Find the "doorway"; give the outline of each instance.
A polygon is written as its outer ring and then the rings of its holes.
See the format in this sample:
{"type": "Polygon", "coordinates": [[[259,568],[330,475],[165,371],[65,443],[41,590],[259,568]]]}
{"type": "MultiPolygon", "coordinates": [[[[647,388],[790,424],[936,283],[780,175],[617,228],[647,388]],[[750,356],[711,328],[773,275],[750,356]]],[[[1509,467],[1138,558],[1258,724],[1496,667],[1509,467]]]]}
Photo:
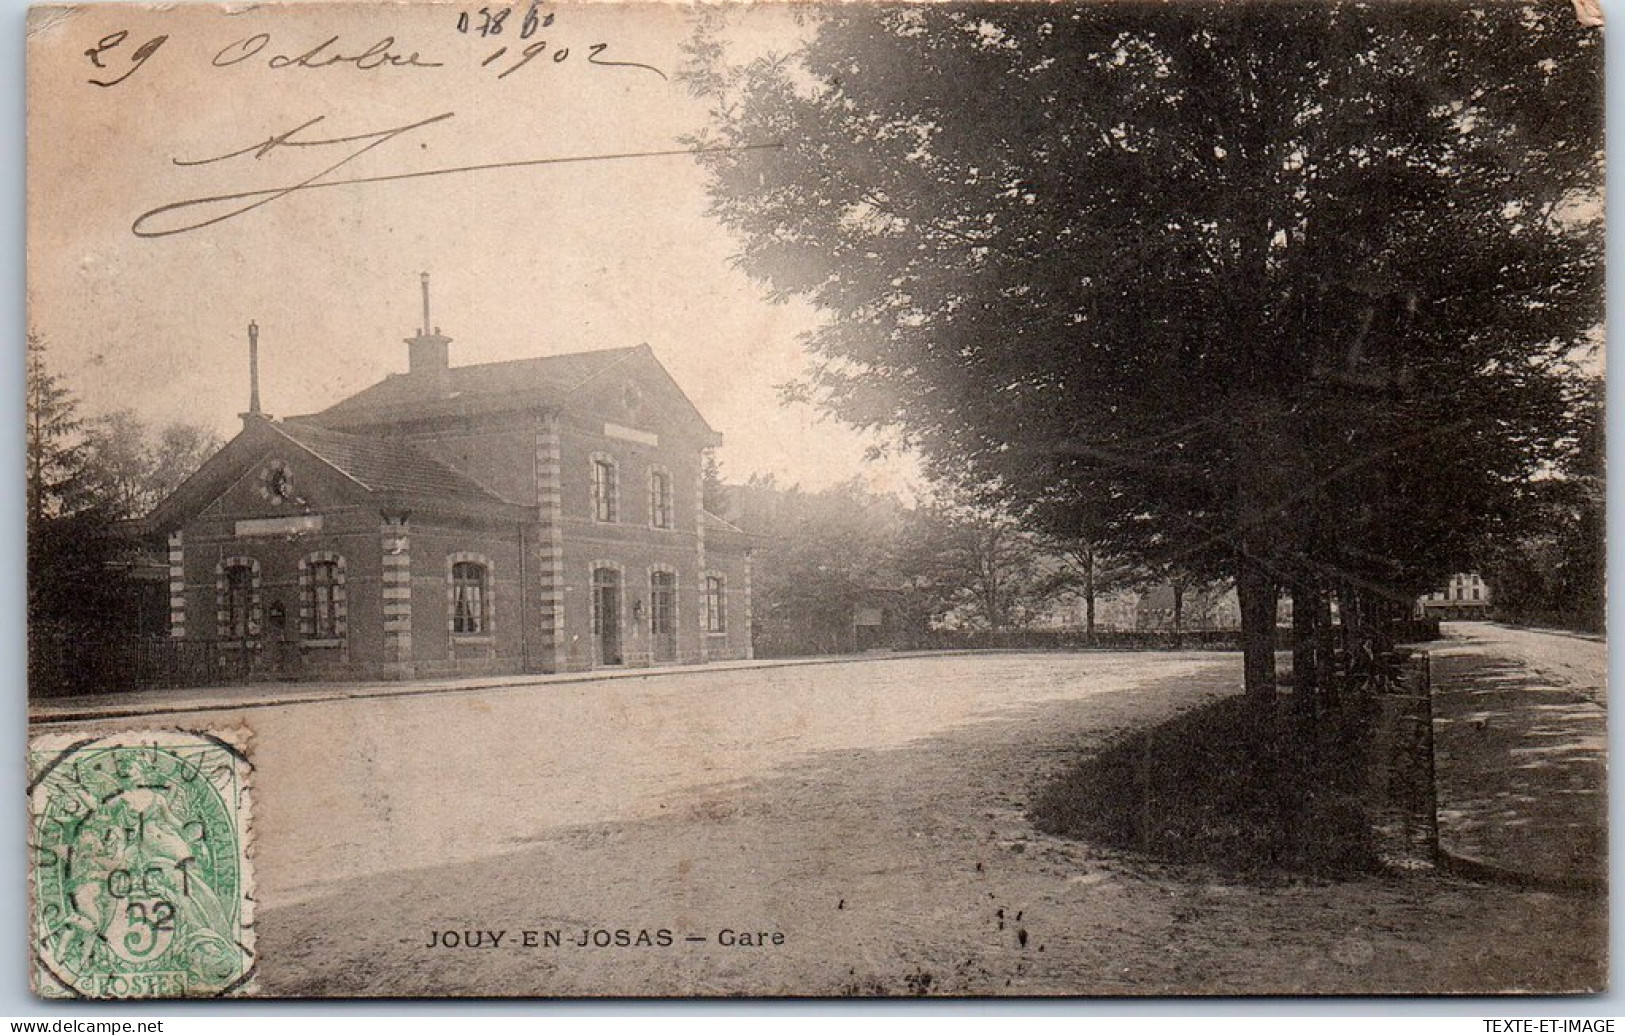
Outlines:
{"type": "Polygon", "coordinates": [[[623,663],[621,643],[621,573],[613,568],[601,567],[593,570],[592,617],[592,630],[595,648],[595,663],[601,665],[619,665],[623,663]]]}
{"type": "Polygon", "coordinates": [[[676,661],[676,574],[658,571],[651,574],[650,600],[651,604],[650,629],[652,639],[653,659],[656,663],[676,661]]]}

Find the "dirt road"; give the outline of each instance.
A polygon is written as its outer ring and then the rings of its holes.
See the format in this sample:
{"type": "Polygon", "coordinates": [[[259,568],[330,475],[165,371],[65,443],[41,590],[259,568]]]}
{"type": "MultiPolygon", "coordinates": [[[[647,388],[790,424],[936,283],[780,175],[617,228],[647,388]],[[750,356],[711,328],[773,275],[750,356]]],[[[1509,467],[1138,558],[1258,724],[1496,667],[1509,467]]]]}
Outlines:
{"type": "Polygon", "coordinates": [[[662,674],[639,680],[184,715],[186,725],[248,725],[255,735],[261,991],[279,995],[1042,994],[1473,991],[1594,987],[1601,979],[1602,916],[1592,901],[1498,890],[1426,875],[1337,883],[1241,883],[1195,869],[1164,867],[1034,833],[1024,811],[1030,794],[1080,752],[1237,688],[1239,660],[1227,655],[1096,654],[923,658],[721,673],[662,674]]]}
{"type": "Polygon", "coordinates": [[[1445,641],[1431,650],[1438,782],[1437,793],[1440,842],[1452,855],[1551,885],[1605,882],[1607,865],[1607,778],[1606,649],[1602,642],[1566,634],[1480,623],[1451,623],[1444,625],[1445,641]]]}
{"type": "Polygon", "coordinates": [[[1444,627],[1450,653],[1471,653],[1517,663],[1554,687],[1572,690],[1599,704],[1606,704],[1607,646],[1603,639],[1559,631],[1520,628],[1485,622],[1449,622],[1444,627]]]}

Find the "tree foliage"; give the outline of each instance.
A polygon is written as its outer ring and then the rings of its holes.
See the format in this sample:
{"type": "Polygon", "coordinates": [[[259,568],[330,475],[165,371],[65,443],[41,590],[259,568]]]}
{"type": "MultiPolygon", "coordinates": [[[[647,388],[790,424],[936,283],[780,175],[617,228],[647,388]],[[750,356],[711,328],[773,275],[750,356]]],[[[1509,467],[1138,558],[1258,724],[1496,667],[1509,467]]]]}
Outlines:
{"type": "Polygon", "coordinates": [[[1073,586],[1073,572],[1065,559],[1048,550],[1042,539],[1006,513],[961,503],[936,502],[918,509],[911,516],[907,537],[893,562],[920,595],[935,622],[947,620],[977,628],[999,630],[1028,625],[1073,586]]]}
{"type": "Polygon", "coordinates": [[[912,506],[892,496],[870,492],[857,478],[820,491],[781,487],[772,477],[754,477],[747,484],[727,486],[728,518],[755,537],[752,574],[753,613],[759,625],[757,648],[765,653],[839,653],[857,649],[854,622],[860,610],[883,611],[888,616],[887,645],[924,641],[929,630],[945,625],[998,630],[1025,625],[1074,585],[1067,559],[1004,514],[943,500],[912,506]]]}
{"type": "Polygon", "coordinates": [[[130,560],[140,551],[125,525],[170,492],[219,446],[218,437],[205,429],[178,421],[155,431],[126,410],[99,419],[85,419],[72,392],[49,366],[47,345],[41,336],[30,333],[26,368],[27,422],[28,619],[36,657],[53,640],[57,645],[51,656],[60,656],[64,646],[136,632],[142,609],[142,586],[130,577],[130,560]]]}
{"type": "Polygon", "coordinates": [[[1591,382],[1591,395],[1583,408],[1574,450],[1554,476],[1531,485],[1528,504],[1534,516],[1519,533],[1488,541],[1476,566],[1488,583],[1496,614],[1502,618],[1601,633],[1606,620],[1605,551],[1606,507],[1603,464],[1605,426],[1604,386],[1601,377],[1591,382]]]}
{"type": "Polygon", "coordinates": [[[753,615],[760,628],[757,647],[765,653],[840,653],[855,649],[853,633],[855,611],[903,587],[893,559],[907,519],[905,507],[896,498],[871,494],[856,479],[819,492],[782,487],[771,477],[753,477],[747,484],[728,486],[729,519],[757,538],[753,551],[752,584],[753,615]]]}
{"type": "Polygon", "coordinates": [[[26,504],[30,527],[41,521],[73,511],[83,504],[85,447],[81,434],[83,424],[74,396],[47,364],[47,346],[44,337],[33,331],[28,333],[25,378],[27,424],[25,445],[27,469],[26,504]]]}
{"type": "Polygon", "coordinates": [[[87,494],[119,518],[131,518],[145,514],[176,489],[189,476],[222,445],[218,434],[200,426],[176,421],[155,429],[128,410],[121,410],[84,424],[85,457],[84,478],[87,494]]]}
{"type": "Polygon", "coordinates": [[[820,362],[803,391],[855,425],[898,428],[935,476],[1010,503],[1028,522],[1144,566],[1237,581],[1250,634],[1249,687],[1273,682],[1263,625],[1273,627],[1276,586],[1404,601],[1468,560],[1476,544],[1520,527],[1534,475],[1557,464],[1574,435],[1574,353],[1601,320],[1601,40],[1560,3],[1317,3],[1216,1],[1188,4],[975,4],[823,6],[796,52],[729,64],[725,26],[713,18],[695,35],[690,85],[715,103],[707,144],[782,143],[777,149],[705,153],[715,215],[741,239],[740,265],[777,297],[805,296],[830,317],[809,341],[820,362]]]}

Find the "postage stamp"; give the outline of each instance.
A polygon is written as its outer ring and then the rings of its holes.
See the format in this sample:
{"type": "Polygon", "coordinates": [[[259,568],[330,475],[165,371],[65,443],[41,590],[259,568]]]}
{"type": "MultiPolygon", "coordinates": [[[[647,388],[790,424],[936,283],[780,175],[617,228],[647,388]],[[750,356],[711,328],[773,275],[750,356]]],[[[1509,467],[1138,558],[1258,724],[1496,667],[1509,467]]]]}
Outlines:
{"type": "Polygon", "coordinates": [[[173,998],[235,995],[249,992],[254,973],[253,882],[249,863],[251,766],[242,732],[143,729],[103,734],[47,734],[32,739],[29,755],[31,926],[34,991],[48,998],[173,998]]]}

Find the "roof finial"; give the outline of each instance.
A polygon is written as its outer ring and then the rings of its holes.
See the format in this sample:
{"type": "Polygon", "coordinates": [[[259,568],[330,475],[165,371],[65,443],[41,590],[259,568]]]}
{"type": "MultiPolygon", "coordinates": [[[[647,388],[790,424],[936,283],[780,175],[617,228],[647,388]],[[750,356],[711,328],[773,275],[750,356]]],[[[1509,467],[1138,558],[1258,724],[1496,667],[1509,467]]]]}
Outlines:
{"type": "Polygon", "coordinates": [[[257,323],[251,320],[248,326],[250,373],[251,390],[248,413],[252,415],[261,415],[261,410],[259,387],[258,360],[258,330],[257,323]]]}
{"type": "Polygon", "coordinates": [[[423,321],[420,334],[427,336],[431,333],[432,327],[430,317],[429,272],[422,272],[421,277],[423,304],[423,321]]]}

